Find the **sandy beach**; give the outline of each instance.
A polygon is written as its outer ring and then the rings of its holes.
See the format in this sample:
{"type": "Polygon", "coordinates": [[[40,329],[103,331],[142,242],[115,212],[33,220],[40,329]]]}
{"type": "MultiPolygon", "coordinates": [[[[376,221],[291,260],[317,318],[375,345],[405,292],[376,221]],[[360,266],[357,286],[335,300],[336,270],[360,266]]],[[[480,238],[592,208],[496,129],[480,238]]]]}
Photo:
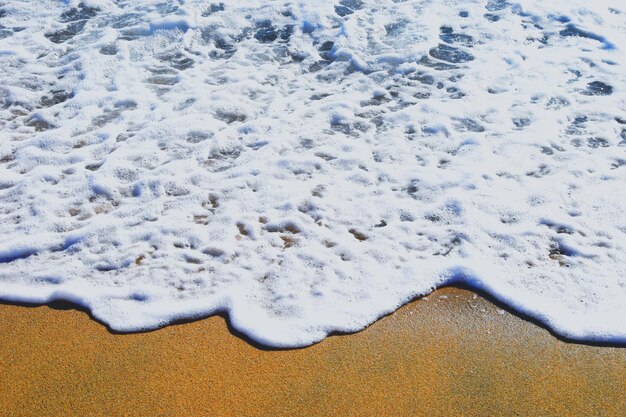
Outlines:
{"type": "Polygon", "coordinates": [[[0,417],[389,416],[613,416],[626,416],[626,0],[513,0],[449,1],[421,0],[250,1],[244,0],[0,0],[0,417]]]}
{"type": "Polygon", "coordinates": [[[408,305],[357,334],[331,337],[309,348],[284,351],[262,350],[231,334],[222,318],[214,317],[142,334],[114,335],[80,311],[0,305],[0,371],[0,407],[4,416],[54,416],[71,415],[94,416],[194,416],[365,415],[492,416],[567,415],[622,416],[626,411],[626,349],[580,345],[560,341],[540,327],[512,315],[469,291],[446,288],[408,305]]]}

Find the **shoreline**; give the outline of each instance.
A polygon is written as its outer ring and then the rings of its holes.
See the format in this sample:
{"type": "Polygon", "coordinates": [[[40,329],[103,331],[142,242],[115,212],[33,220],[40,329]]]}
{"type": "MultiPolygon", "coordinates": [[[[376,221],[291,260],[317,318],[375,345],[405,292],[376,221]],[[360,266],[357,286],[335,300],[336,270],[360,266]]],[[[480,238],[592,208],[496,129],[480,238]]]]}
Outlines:
{"type": "Polygon", "coordinates": [[[388,414],[409,415],[622,415],[626,409],[622,395],[626,390],[626,349],[570,343],[556,338],[546,330],[516,316],[472,292],[456,288],[445,288],[412,302],[355,334],[332,336],[311,347],[294,350],[262,350],[231,334],[223,318],[216,316],[145,333],[112,334],[81,311],[0,305],[0,369],[4,375],[0,383],[0,407],[9,415],[243,415],[356,415],[388,414]]]}

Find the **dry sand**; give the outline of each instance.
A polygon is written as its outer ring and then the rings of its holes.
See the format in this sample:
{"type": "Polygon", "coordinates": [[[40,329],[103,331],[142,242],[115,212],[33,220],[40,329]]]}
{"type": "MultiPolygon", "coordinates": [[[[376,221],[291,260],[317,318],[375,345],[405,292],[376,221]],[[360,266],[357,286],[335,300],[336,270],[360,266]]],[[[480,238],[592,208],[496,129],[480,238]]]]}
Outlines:
{"type": "Polygon", "coordinates": [[[310,348],[287,351],[263,351],[230,334],[222,318],[216,317],[141,334],[113,335],[82,312],[0,305],[0,416],[215,416],[346,415],[485,416],[626,416],[626,349],[587,346],[562,342],[534,324],[522,320],[467,291],[447,288],[406,306],[358,334],[332,337],[310,348]]]}

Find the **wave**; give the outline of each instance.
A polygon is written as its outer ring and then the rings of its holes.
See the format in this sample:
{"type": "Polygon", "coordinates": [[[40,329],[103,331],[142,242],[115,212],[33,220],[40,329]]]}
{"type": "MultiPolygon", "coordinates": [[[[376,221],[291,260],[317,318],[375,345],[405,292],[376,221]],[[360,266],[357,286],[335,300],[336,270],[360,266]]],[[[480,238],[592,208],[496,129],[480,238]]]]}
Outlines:
{"type": "Polygon", "coordinates": [[[626,156],[626,56],[619,46],[626,44],[626,13],[619,1],[485,1],[229,1],[15,1],[0,3],[0,229],[0,299],[41,304],[62,299],[84,307],[115,331],[131,332],[157,328],[179,320],[225,312],[234,328],[261,344],[279,347],[306,346],[334,332],[355,332],[412,299],[447,284],[466,285],[485,292],[569,339],[619,344],[626,340],[626,233],[624,192],[626,156]]]}

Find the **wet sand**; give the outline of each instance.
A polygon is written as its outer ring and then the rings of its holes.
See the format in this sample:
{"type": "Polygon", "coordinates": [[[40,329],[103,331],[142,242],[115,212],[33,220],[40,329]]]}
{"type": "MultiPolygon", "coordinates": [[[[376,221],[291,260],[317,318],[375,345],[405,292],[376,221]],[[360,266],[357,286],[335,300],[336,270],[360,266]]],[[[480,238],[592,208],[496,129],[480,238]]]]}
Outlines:
{"type": "Polygon", "coordinates": [[[331,337],[307,349],[284,351],[262,351],[230,333],[222,318],[216,317],[141,334],[114,335],[80,311],[0,305],[0,414],[4,416],[223,416],[337,415],[494,416],[626,416],[626,349],[587,346],[560,341],[541,328],[512,315],[469,291],[446,288],[412,303],[357,334],[331,337]]]}

